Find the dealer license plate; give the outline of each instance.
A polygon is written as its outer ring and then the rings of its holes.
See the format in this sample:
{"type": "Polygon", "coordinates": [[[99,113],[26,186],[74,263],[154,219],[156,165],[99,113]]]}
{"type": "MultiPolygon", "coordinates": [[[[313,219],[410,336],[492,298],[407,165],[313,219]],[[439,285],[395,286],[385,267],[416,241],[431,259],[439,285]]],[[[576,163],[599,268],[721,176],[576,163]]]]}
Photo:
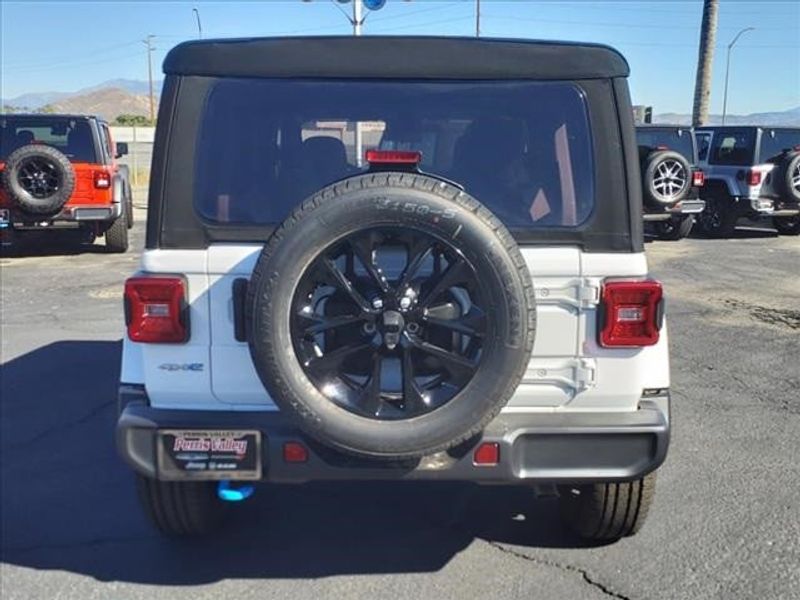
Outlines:
{"type": "Polygon", "coordinates": [[[163,479],[178,480],[256,480],[261,478],[261,435],[260,431],[244,430],[214,431],[188,430],[159,430],[157,440],[157,454],[159,477],[163,479]]]}

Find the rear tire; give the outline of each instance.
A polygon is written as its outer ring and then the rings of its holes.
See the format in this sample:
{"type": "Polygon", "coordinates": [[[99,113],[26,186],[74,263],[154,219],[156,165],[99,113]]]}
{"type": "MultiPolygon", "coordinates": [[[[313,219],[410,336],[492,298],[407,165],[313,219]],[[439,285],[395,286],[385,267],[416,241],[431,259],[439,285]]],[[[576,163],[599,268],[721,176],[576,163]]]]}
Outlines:
{"type": "Polygon", "coordinates": [[[134,222],[133,200],[132,191],[129,182],[126,181],[125,185],[126,195],[125,193],[126,203],[127,227],[129,229],[133,228],[134,222]]]}
{"type": "Polygon", "coordinates": [[[145,514],[154,526],[164,535],[180,537],[205,534],[217,529],[225,518],[226,507],[216,495],[215,484],[211,482],[169,482],[152,479],[136,474],[138,496],[145,514]]]}
{"type": "Polygon", "coordinates": [[[686,238],[690,233],[695,222],[693,216],[684,216],[680,217],[675,217],[664,221],[654,222],[654,228],[658,239],[666,241],[677,241],[686,238]]]}
{"type": "Polygon", "coordinates": [[[127,251],[129,247],[127,216],[127,211],[123,209],[122,213],[105,232],[106,251],[110,253],[123,253],[127,251]]]}
{"type": "Polygon", "coordinates": [[[780,235],[800,235],[800,215],[789,217],[773,217],[773,224],[780,235]]]}
{"type": "Polygon", "coordinates": [[[601,483],[571,486],[569,485],[559,486],[559,499],[562,521],[579,536],[589,541],[613,541],[637,533],[645,521],[654,496],[656,476],[654,472],[642,478],[631,482],[615,483],[601,483]]]}
{"type": "Polygon", "coordinates": [[[737,219],[736,213],[731,209],[731,199],[728,197],[721,198],[714,197],[706,199],[706,205],[702,213],[699,214],[698,222],[704,233],[709,237],[720,238],[730,237],[734,232],[737,219]]]}

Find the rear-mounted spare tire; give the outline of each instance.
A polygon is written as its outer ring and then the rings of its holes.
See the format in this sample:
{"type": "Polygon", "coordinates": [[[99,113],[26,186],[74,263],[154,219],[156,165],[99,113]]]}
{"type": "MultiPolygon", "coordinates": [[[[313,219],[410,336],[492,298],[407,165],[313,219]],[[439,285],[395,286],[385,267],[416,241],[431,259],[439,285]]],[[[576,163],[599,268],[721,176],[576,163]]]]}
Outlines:
{"type": "Polygon", "coordinates": [[[534,340],[535,312],[532,282],[523,256],[508,230],[479,202],[451,184],[420,174],[384,172],[357,176],[329,186],[302,204],[274,233],[257,261],[248,290],[247,311],[250,350],[258,375],[275,402],[306,434],[325,444],[350,453],[381,458],[415,458],[448,449],[478,434],[509,400],[527,368],[534,340]]]}
{"type": "Polygon", "coordinates": [[[652,207],[659,208],[671,206],[686,198],[692,185],[692,172],[690,164],[680,153],[667,150],[661,150],[649,153],[643,168],[643,190],[645,199],[652,207]]]}
{"type": "Polygon", "coordinates": [[[33,215],[51,216],[59,212],[70,197],[75,187],[75,173],[69,159],[57,149],[43,144],[30,144],[17,149],[7,157],[3,177],[3,186],[10,200],[23,212],[33,215]]]}
{"type": "Polygon", "coordinates": [[[780,193],[785,196],[787,200],[794,202],[800,202],[800,152],[796,151],[792,151],[785,154],[776,169],[775,177],[778,183],[777,187],[780,193]]]}

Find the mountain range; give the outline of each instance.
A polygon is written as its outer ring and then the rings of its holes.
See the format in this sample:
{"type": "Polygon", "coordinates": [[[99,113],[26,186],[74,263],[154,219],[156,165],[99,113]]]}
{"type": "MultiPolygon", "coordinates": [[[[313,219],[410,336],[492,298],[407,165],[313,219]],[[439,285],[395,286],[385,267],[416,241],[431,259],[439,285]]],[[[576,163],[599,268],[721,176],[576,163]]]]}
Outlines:
{"type": "MultiPolygon", "coordinates": [[[[754,113],[746,115],[726,115],[726,125],[752,125],[775,126],[789,126],[796,127],[800,126],[800,106],[784,111],[754,113]]],[[[687,125],[691,124],[691,115],[678,113],[663,113],[654,116],[653,121],[657,123],[687,125]]],[[[709,115],[708,125],[721,125],[721,115],[709,115]]]]}
{"type": "MultiPolygon", "coordinates": [[[[43,110],[47,112],[77,114],[95,114],[112,121],[121,114],[149,116],[149,84],[145,81],[122,79],[114,79],[70,93],[56,92],[31,93],[3,100],[1,105],[11,107],[18,112],[43,110]]],[[[156,109],[162,81],[154,81],[154,97],[156,109]]]]}
{"type": "MultiPolygon", "coordinates": [[[[47,106],[49,111],[98,114],[110,120],[120,114],[149,115],[149,86],[147,81],[124,79],[113,79],[73,92],[50,92],[30,93],[2,100],[2,105],[31,110],[37,110],[47,106]]],[[[726,115],[726,124],[735,125],[800,126],[800,105],[798,107],[784,111],[764,112],[745,115],[726,115]]],[[[682,113],[663,113],[654,115],[654,122],[684,125],[691,124],[691,115],[682,113]]],[[[721,124],[721,115],[711,115],[708,124],[712,125],[721,124]]],[[[162,81],[154,81],[154,92],[157,100],[161,89],[162,81]]]]}

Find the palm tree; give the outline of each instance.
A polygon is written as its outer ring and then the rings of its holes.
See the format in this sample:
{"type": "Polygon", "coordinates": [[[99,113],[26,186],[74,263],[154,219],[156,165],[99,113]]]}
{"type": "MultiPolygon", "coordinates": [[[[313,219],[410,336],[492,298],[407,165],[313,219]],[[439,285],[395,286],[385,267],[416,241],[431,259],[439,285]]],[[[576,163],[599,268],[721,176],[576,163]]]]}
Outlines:
{"type": "Polygon", "coordinates": [[[692,119],[693,126],[704,125],[707,121],[711,87],[713,56],[716,40],[718,13],[718,0],[704,0],[702,23],[701,29],[692,119]]]}

